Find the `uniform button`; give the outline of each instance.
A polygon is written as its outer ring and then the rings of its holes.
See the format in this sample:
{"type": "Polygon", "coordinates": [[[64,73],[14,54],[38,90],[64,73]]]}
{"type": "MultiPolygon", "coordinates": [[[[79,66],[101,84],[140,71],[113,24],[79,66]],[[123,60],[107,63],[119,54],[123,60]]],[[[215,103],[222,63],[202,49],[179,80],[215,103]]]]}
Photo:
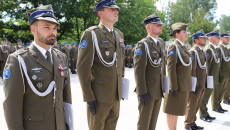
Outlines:
{"type": "Polygon", "coordinates": [[[57,112],[60,110],[56,109],[56,113],[57,112]]]}
{"type": "Polygon", "coordinates": [[[28,120],[31,121],[32,120],[30,116],[28,120]]]}

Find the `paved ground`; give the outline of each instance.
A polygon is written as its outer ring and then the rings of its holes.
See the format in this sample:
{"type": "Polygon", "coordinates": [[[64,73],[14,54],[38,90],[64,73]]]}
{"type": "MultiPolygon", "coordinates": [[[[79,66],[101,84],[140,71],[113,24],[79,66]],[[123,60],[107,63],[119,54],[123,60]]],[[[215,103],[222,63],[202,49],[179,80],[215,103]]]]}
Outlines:
{"type": "MultiPolygon", "coordinates": [[[[125,77],[129,79],[130,79],[131,83],[130,89],[129,100],[121,101],[120,116],[118,121],[117,128],[116,130],[136,130],[136,126],[138,117],[137,100],[136,94],[133,91],[135,87],[135,82],[133,73],[133,69],[130,69],[126,68],[126,73],[125,77]]],[[[71,75],[71,83],[72,91],[73,103],[75,122],[75,130],[88,130],[87,122],[86,109],[86,103],[84,103],[82,97],[82,93],[77,75],[71,75]]],[[[198,117],[197,124],[202,126],[205,127],[205,130],[230,130],[230,112],[225,113],[226,114],[221,114],[214,112],[210,111],[212,110],[209,111],[211,116],[216,116],[217,120],[216,120],[211,123],[207,123],[203,121],[201,121],[198,117]]],[[[4,94],[2,88],[2,80],[0,80],[0,100],[1,104],[0,109],[0,130],[7,130],[7,128],[5,123],[2,105],[4,94]]],[[[162,112],[162,108],[161,108],[158,119],[156,130],[167,130],[166,114],[162,112]]],[[[180,116],[178,121],[178,125],[177,126],[178,130],[184,130],[184,116],[180,116]]],[[[221,106],[225,109],[227,109],[230,111],[230,107],[224,104],[221,106]]],[[[209,102],[208,107],[210,110],[211,106],[209,102]]]]}

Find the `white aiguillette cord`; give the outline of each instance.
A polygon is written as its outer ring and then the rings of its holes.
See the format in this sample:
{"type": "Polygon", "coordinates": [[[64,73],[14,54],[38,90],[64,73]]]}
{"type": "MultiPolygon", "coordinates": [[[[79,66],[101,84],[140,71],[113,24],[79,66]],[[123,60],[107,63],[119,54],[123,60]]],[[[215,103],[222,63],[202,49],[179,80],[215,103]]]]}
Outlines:
{"type": "MultiPolygon", "coordinates": [[[[29,85],[33,92],[39,96],[43,97],[47,95],[54,89],[54,100],[55,98],[55,94],[56,88],[55,81],[52,81],[49,85],[46,91],[44,92],[39,92],[34,86],[29,77],[27,72],[27,68],[25,63],[23,59],[20,55],[18,55],[18,59],[20,68],[21,70],[21,65],[23,70],[29,85]]],[[[21,72],[22,76],[23,78],[23,75],[21,72]]]]}
{"type": "Polygon", "coordinates": [[[109,67],[113,66],[113,65],[115,62],[117,58],[116,57],[116,52],[114,52],[113,59],[111,62],[106,62],[103,58],[99,47],[97,37],[94,31],[92,29],[91,33],[92,35],[93,47],[93,51],[95,47],[96,49],[96,51],[100,60],[104,66],[109,67]]]}
{"type": "Polygon", "coordinates": [[[176,51],[181,62],[184,66],[188,66],[191,65],[192,61],[190,56],[189,58],[189,63],[187,64],[184,62],[181,56],[179,49],[175,43],[176,51]]]}
{"type": "Polygon", "coordinates": [[[211,51],[215,61],[217,64],[220,63],[220,58],[217,59],[219,60],[217,60],[214,52],[212,48],[210,48],[211,51]]]}
{"type": "Polygon", "coordinates": [[[195,56],[201,69],[206,69],[206,63],[205,61],[204,65],[202,65],[197,51],[195,50],[194,49],[195,55],[195,56]]]}
{"type": "Polygon", "coordinates": [[[230,57],[229,56],[227,60],[226,58],[223,50],[220,46],[221,53],[223,58],[225,62],[229,62],[230,61],[230,57]]]}
{"type": "Polygon", "coordinates": [[[148,46],[146,42],[144,42],[146,52],[150,63],[153,67],[159,67],[159,66],[161,62],[161,58],[159,58],[157,63],[154,63],[150,55],[149,49],[148,46]]]}
{"type": "Polygon", "coordinates": [[[8,53],[8,52],[7,48],[4,52],[2,44],[0,47],[3,53],[8,53]]]}

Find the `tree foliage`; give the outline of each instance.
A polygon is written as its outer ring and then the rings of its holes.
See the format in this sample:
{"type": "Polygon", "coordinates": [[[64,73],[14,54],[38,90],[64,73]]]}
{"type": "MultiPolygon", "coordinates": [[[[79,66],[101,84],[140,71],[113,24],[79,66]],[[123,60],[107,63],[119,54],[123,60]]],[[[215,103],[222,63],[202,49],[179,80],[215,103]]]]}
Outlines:
{"type": "MultiPolygon", "coordinates": [[[[94,0],[0,0],[0,38],[6,37],[12,42],[16,42],[17,39],[22,39],[22,41],[26,42],[33,39],[30,29],[26,12],[27,11],[40,5],[46,5],[52,3],[54,12],[60,23],[58,30],[57,40],[61,43],[64,41],[73,42],[79,42],[82,34],[86,28],[98,24],[99,20],[96,13],[94,11],[94,0]]],[[[144,18],[156,12],[159,14],[161,19],[164,24],[163,28],[163,32],[161,36],[164,40],[169,40],[169,33],[170,25],[176,22],[182,22],[189,23],[189,27],[190,34],[198,30],[196,29],[203,28],[207,32],[215,27],[212,21],[214,17],[214,13],[216,8],[216,0],[179,0],[175,3],[169,3],[168,9],[164,12],[158,11],[154,4],[160,0],[116,0],[116,3],[120,6],[121,10],[119,12],[119,20],[114,26],[119,29],[124,33],[125,37],[125,44],[134,44],[147,35],[146,30],[142,22],[144,18]]]]}
{"type": "MultiPolygon", "coordinates": [[[[1,0],[0,17],[0,33],[0,37],[7,37],[11,42],[15,42],[19,38],[26,42],[33,39],[30,29],[26,12],[27,11],[40,5],[46,5],[52,3],[55,16],[59,19],[60,25],[58,29],[58,33],[57,40],[62,42],[67,40],[69,43],[73,41],[79,41],[81,36],[85,29],[91,26],[99,24],[99,20],[96,13],[94,11],[94,0],[40,0],[1,0]]],[[[120,29],[124,33],[125,37],[125,42],[130,44],[131,43],[133,44],[137,42],[142,38],[146,36],[146,32],[144,26],[142,22],[145,17],[157,11],[157,10],[154,4],[157,0],[146,0],[142,1],[136,0],[116,0],[117,3],[121,8],[119,15],[119,22],[114,26],[120,29]]],[[[162,34],[162,38],[166,39],[168,35],[166,34],[162,34]]],[[[165,13],[160,13],[161,18],[164,19],[165,13]]],[[[167,32],[165,28],[163,32],[167,32]]]]}
{"type": "Polygon", "coordinates": [[[224,15],[222,15],[220,19],[220,32],[222,33],[226,32],[230,32],[230,16],[224,15]]]}
{"type": "MultiPolygon", "coordinates": [[[[205,32],[209,32],[214,29],[215,29],[216,24],[213,22],[214,18],[214,16],[217,6],[216,0],[177,0],[177,2],[173,3],[174,2],[169,2],[169,5],[167,10],[168,26],[168,27],[177,22],[181,22],[189,24],[189,33],[192,34],[196,32],[201,29],[204,29],[205,32]]],[[[190,44],[191,42],[191,38],[187,41],[189,41],[190,44]]]]}

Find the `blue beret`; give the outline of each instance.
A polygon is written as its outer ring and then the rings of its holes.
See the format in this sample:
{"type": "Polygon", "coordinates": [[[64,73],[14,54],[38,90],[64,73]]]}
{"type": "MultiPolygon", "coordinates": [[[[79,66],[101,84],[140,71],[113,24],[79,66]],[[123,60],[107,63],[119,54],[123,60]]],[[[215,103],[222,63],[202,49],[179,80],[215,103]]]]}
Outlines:
{"type": "Polygon", "coordinates": [[[105,8],[115,8],[119,10],[120,9],[115,2],[115,0],[103,0],[101,1],[97,4],[95,8],[95,9],[97,13],[100,9],[100,8],[104,7],[105,8]]]}
{"type": "Polygon", "coordinates": [[[30,42],[27,42],[26,45],[30,45],[30,42]]]}
{"type": "Polygon", "coordinates": [[[63,44],[64,45],[68,43],[66,40],[63,44]]]}
{"type": "Polygon", "coordinates": [[[72,46],[76,43],[74,42],[72,42],[71,45],[72,46]]]}
{"type": "Polygon", "coordinates": [[[80,46],[78,45],[80,44],[76,44],[76,47],[80,46]]]}

